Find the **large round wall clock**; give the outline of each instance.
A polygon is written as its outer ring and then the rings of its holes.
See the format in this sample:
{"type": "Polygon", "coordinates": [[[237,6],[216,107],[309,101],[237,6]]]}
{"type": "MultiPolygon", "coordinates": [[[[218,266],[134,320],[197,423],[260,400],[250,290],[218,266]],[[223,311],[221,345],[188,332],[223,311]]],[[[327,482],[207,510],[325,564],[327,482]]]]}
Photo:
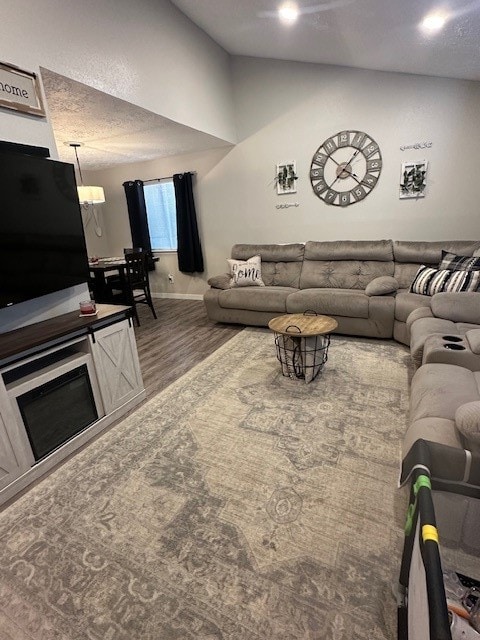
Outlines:
{"type": "Polygon", "coordinates": [[[373,189],[378,181],[382,166],[382,159],[379,147],[373,138],[364,132],[352,130],[342,131],[326,139],[313,156],[310,172],[310,178],[314,193],[328,204],[338,206],[347,206],[363,200],[373,189]]]}

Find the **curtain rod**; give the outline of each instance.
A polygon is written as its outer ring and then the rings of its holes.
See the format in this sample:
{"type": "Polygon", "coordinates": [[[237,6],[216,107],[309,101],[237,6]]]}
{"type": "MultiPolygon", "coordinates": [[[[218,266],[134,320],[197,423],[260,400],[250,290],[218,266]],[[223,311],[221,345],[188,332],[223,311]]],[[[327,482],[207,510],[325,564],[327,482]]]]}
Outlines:
{"type": "MultiPolygon", "coordinates": [[[[158,182],[163,180],[172,179],[173,179],[173,175],[171,176],[167,176],[159,178],[151,179],[147,180],[143,180],[144,183],[154,182],[158,182]]],[[[187,171],[182,173],[189,173],[193,175],[195,175],[198,173],[195,171],[187,171]]]]}

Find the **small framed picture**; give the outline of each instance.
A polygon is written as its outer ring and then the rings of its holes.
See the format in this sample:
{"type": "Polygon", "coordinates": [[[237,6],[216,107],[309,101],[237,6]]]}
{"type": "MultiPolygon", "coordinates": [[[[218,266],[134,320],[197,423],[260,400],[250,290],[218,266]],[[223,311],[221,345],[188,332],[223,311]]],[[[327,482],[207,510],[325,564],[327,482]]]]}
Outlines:
{"type": "Polygon", "coordinates": [[[423,161],[413,162],[403,162],[401,170],[400,190],[399,195],[400,199],[425,197],[425,193],[427,181],[427,175],[428,161],[424,160],[423,161]]]}
{"type": "Polygon", "coordinates": [[[296,170],[296,164],[294,160],[290,162],[280,163],[276,165],[276,174],[275,179],[278,195],[294,193],[297,191],[296,184],[297,177],[296,170]]]}

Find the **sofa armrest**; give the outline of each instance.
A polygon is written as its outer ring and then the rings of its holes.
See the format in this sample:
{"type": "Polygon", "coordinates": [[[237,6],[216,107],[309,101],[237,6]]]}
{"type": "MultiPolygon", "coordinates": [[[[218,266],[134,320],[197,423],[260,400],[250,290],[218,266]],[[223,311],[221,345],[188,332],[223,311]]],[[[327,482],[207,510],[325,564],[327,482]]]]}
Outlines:
{"type": "Polygon", "coordinates": [[[406,322],[406,326],[408,335],[410,336],[410,330],[413,323],[417,320],[421,318],[433,317],[432,311],[431,311],[430,307],[420,307],[413,310],[408,316],[406,322]]]}
{"type": "Polygon", "coordinates": [[[231,275],[226,273],[221,275],[213,276],[207,280],[208,284],[213,288],[220,289],[231,289],[231,275]]]}
{"type": "Polygon", "coordinates": [[[365,292],[366,296],[371,296],[386,295],[394,293],[398,290],[399,284],[397,280],[392,276],[379,276],[371,281],[366,287],[365,292]]]}
{"type": "Polygon", "coordinates": [[[461,432],[468,442],[480,443],[480,401],[473,401],[464,404],[457,408],[455,415],[455,424],[458,430],[461,432]]]}
{"type": "Polygon", "coordinates": [[[435,316],[455,322],[463,322],[473,324],[480,324],[480,292],[442,292],[432,295],[431,305],[432,311],[435,316]]]}

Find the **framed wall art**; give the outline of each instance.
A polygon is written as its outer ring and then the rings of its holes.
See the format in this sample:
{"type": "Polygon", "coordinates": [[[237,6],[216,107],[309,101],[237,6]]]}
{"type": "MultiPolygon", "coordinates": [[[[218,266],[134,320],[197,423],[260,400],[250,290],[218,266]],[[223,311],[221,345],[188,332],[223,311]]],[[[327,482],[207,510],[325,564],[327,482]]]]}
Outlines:
{"type": "Polygon", "coordinates": [[[400,188],[399,195],[400,199],[415,198],[425,197],[425,193],[427,181],[427,175],[428,161],[424,160],[423,161],[413,162],[402,162],[400,188]]]}
{"type": "Polygon", "coordinates": [[[294,160],[290,162],[282,163],[276,165],[276,172],[275,181],[277,189],[277,194],[279,195],[283,194],[296,193],[297,190],[296,185],[297,176],[296,171],[296,164],[294,160]]]}
{"type": "Polygon", "coordinates": [[[24,70],[11,64],[0,62],[0,107],[6,108],[28,114],[44,117],[45,112],[42,100],[38,77],[35,73],[24,70]]]}

